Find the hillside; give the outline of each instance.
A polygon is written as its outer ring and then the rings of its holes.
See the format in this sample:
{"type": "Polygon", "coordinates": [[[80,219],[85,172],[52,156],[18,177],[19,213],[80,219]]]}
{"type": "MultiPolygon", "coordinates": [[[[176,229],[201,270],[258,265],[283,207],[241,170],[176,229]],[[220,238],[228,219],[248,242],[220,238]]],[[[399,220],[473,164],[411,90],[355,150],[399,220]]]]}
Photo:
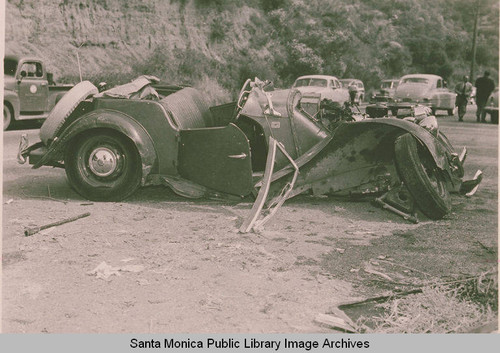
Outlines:
{"type": "MultiPolygon", "coordinates": [[[[369,86],[375,86],[381,78],[396,77],[409,72],[437,73],[452,82],[470,69],[474,4],[464,0],[308,0],[249,0],[244,2],[230,0],[7,0],[6,5],[6,53],[41,56],[47,63],[49,68],[59,80],[74,81],[78,79],[77,52],[80,59],[84,78],[96,81],[106,80],[111,83],[125,82],[142,73],[156,74],[166,82],[185,83],[201,87],[216,101],[231,95],[247,77],[255,75],[272,79],[279,85],[288,85],[298,74],[321,73],[361,78],[369,86]]],[[[480,0],[480,29],[478,37],[476,76],[486,68],[498,74],[498,1],[480,0]]]]}

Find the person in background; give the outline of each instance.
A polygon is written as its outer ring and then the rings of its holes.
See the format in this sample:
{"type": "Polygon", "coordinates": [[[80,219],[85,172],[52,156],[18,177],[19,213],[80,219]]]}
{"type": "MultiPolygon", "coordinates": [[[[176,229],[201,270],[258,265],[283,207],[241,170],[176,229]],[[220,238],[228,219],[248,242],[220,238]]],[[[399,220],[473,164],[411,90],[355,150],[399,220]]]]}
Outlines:
{"type": "Polygon", "coordinates": [[[455,93],[457,94],[456,101],[456,105],[458,108],[458,121],[463,121],[463,118],[466,113],[467,105],[470,97],[472,93],[473,87],[469,80],[469,76],[463,75],[463,81],[459,83],[455,86],[455,93]]]}
{"type": "Polygon", "coordinates": [[[358,92],[358,88],[354,80],[349,84],[348,89],[351,104],[354,105],[356,102],[356,97],[358,92]]]}
{"type": "Polygon", "coordinates": [[[489,71],[485,71],[484,76],[480,77],[475,81],[476,93],[476,97],[477,113],[476,111],[477,122],[485,122],[486,114],[484,109],[486,105],[488,98],[494,89],[495,87],[494,81],[489,77],[490,75],[489,71]]]}

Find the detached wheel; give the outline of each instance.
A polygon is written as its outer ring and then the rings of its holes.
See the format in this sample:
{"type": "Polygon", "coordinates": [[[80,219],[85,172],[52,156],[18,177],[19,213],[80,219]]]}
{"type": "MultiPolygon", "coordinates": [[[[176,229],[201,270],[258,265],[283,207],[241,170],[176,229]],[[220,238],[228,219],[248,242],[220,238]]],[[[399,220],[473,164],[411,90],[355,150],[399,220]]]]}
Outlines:
{"type": "Polygon", "coordinates": [[[401,178],[420,209],[426,216],[432,219],[440,219],[451,211],[451,199],[444,179],[431,157],[426,154],[417,144],[416,139],[410,134],[405,134],[396,139],[395,146],[395,153],[396,165],[401,178]]]}
{"type": "Polygon", "coordinates": [[[140,185],[142,173],[140,156],[133,142],[124,136],[113,131],[101,131],[91,136],[81,136],[71,142],[65,153],[64,163],[67,177],[72,187],[82,196],[92,201],[120,201],[131,195],[140,185]]]}
{"type": "Polygon", "coordinates": [[[4,131],[8,129],[8,128],[12,122],[12,112],[10,108],[4,102],[3,109],[3,129],[4,131]]]}

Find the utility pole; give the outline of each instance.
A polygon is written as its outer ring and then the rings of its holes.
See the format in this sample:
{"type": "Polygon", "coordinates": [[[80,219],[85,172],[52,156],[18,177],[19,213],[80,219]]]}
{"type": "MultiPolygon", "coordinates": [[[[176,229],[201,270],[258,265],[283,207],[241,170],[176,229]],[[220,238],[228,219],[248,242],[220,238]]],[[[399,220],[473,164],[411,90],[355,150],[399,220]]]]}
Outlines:
{"type": "Polygon", "coordinates": [[[474,23],[473,37],[472,46],[472,56],[470,72],[469,78],[470,76],[470,82],[474,83],[475,56],[476,58],[476,43],[478,27],[479,9],[480,4],[480,0],[476,0],[476,7],[474,23]]]}

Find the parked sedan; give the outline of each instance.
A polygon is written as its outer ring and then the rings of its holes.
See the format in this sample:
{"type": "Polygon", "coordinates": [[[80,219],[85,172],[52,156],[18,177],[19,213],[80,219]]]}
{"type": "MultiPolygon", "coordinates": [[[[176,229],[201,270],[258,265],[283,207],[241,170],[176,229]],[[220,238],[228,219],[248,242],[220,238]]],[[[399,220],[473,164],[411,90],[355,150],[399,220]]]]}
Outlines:
{"type": "Polygon", "coordinates": [[[455,106],[456,94],[448,89],[442,77],[436,75],[426,74],[410,74],[402,77],[396,90],[394,96],[394,102],[390,103],[388,107],[393,115],[406,115],[413,105],[418,104],[427,106],[431,108],[434,115],[439,110],[446,110],[449,115],[453,115],[453,111],[455,106]]]}
{"type": "Polygon", "coordinates": [[[316,94],[320,95],[320,99],[327,99],[337,103],[341,107],[345,102],[349,101],[349,95],[347,89],[343,87],[339,80],[335,76],[321,75],[309,75],[298,77],[292,87],[292,89],[296,89],[303,94],[316,94]]]}

